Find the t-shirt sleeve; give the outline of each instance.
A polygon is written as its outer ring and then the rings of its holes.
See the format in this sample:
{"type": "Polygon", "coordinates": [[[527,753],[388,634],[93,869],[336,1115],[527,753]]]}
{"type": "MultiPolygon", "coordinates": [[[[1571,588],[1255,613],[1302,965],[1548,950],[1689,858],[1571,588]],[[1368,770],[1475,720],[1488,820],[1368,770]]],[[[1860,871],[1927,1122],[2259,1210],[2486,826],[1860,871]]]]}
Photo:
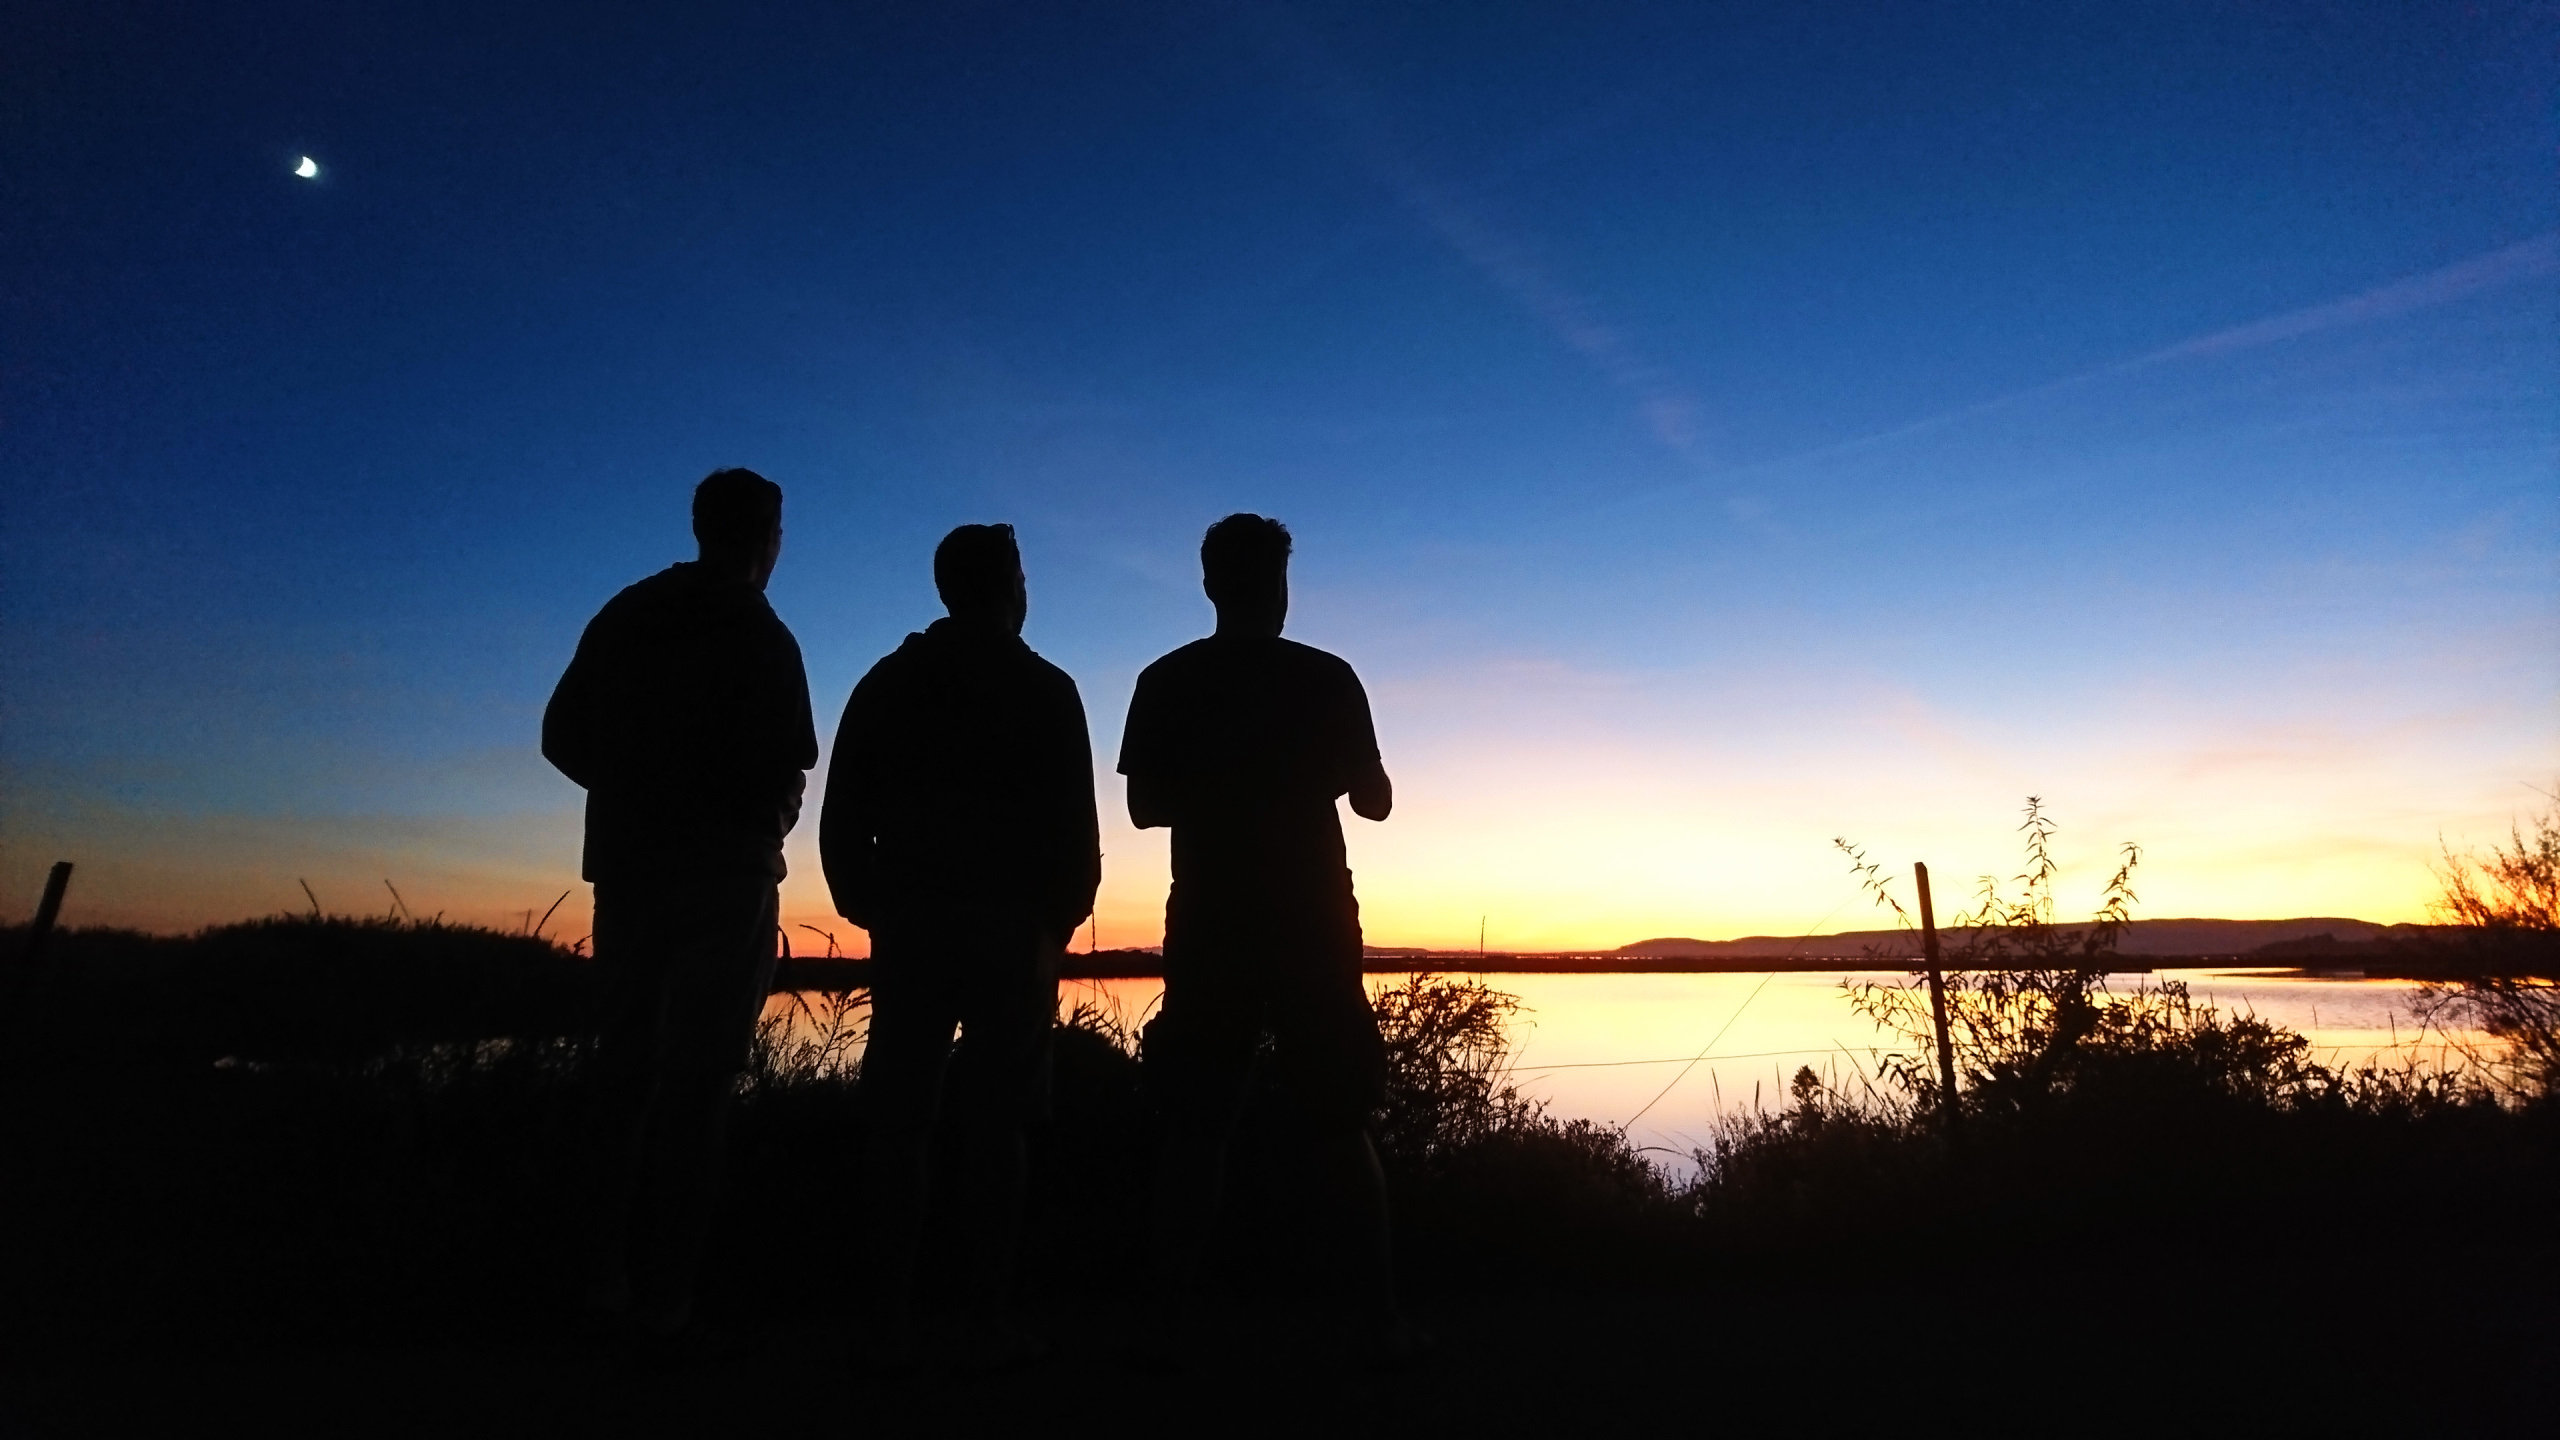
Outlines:
{"type": "Polygon", "coordinates": [[[1368,772],[1381,758],[1366,692],[1350,664],[1337,660],[1333,703],[1328,707],[1332,715],[1329,758],[1345,782],[1368,772]]]}
{"type": "Polygon", "coordinates": [[[1116,769],[1121,774],[1160,773],[1170,767],[1171,757],[1167,752],[1165,686],[1159,670],[1152,666],[1142,672],[1135,686],[1123,730],[1122,743],[1116,769]]]}

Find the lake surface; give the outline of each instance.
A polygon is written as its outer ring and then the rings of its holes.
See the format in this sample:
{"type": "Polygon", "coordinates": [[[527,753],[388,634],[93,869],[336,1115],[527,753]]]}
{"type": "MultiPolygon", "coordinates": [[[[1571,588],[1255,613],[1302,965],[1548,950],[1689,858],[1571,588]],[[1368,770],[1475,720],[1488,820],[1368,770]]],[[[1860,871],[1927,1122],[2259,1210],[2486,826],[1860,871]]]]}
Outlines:
{"type": "MultiPolygon", "coordinates": [[[[1759,974],[1492,974],[1475,977],[1523,1002],[1512,1029],[1514,1079],[1523,1093],[1545,1101],[1556,1116],[1589,1118],[1627,1127],[1631,1138],[1684,1169],[1688,1153],[1705,1145],[1720,1120],[1759,1107],[1778,1109],[1795,1069],[1808,1064],[1836,1085],[1854,1086],[1895,1043],[1852,1012],[1841,990],[1842,979],[1906,982],[1908,971],[1759,974]]],[[[2195,1000],[2230,1013],[2250,1013],[2306,1035],[2324,1064],[2443,1063],[2451,1048],[2441,1031],[2422,1032],[2412,1013],[2415,982],[2348,978],[2306,978],[2285,972],[2218,969],[2115,976],[2110,987],[2123,993],[2142,981],[2185,980],[2195,1000]]],[[[1159,980],[1065,981],[1061,1008],[1086,1000],[1136,1023],[1151,1014],[1162,993],[1159,980]]],[[[1372,990],[1396,983],[1396,976],[1371,976],[1372,990]]]]}
{"type": "MultiPolygon", "coordinates": [[[[1810,1065],[1839,1084],[1874,1074],[1875,1061],[1892,1043],[1851,1010],[1840,989],[1843,978],[1897,982],[1911,978],[1905,971],[1826,974],[1492,974],[1476,978],[1522,999],[1514,1027],[1513,1072],[1522,1092],[1547,1101],[1555,1114],[1627,1125],[1635,1142],[1682,1156],[1705,1144],[1719,1118],[1761,1105],[1776,1109],[1797,1066],[1810,1065]]],[[[2248,1012],[2306,1035],[2323,1063],[2442,1059],[2447,1043],[2440,1032],[2421,1035],[2411,1012],[2413,981],[2316,978],[2228,969],[2115,976],[2111,988],[2126,992],[2138,981],[2184,980],[2196,1000],[2230,1012],[2248,1012]]],[[[1133,1018],[1150,1012],[1162,993],[1159,980],[1067,982],[1063,1003],[1087,997],[1133,1018]]],[[[1395,980],[1373,975],[1373,989],[1395,980]]]]}

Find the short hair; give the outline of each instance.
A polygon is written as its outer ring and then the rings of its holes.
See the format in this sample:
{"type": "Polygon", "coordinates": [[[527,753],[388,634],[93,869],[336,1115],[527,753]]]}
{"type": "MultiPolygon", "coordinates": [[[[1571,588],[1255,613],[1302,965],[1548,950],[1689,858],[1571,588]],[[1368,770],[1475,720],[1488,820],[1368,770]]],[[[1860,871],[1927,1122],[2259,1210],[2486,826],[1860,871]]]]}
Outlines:
{"type": "Polygon", "coordinates": [[[1284,572],[1292,550],[1292,537],[1284,523],[1252,513],[1235,513],[1220,520],[1207,529],[1200,551],[1204,586],[1214,597],[1239,583],[1249,585],[1268,580],[1284,572]]]}
{"type": "Polygon", "coordinates": [[[1007,601],[1022,565],[1014,531],[1010,524],[964,524],[952,530],[935,549],[933,567],[936,589],[945,606],[956,612],[1007,601]]]}
{"type": "Polygon", "coordinates": [[[695,486],[692,502],[692,527],[698,542],[707,549],[730,551],[750,549],[762,543],[780,524],[783,494],[779,486],[754,471],[742,468],[725,468],[713,472],[695,486]]]}

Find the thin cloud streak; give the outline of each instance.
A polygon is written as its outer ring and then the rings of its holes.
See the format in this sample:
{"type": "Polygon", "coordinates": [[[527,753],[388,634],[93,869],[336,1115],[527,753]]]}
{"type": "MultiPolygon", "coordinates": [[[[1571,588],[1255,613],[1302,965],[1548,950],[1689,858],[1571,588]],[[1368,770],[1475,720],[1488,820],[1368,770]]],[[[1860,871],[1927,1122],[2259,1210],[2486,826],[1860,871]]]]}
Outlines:
{"type": "Polygon", "coordinates": [[[1644,357],[1592,302],[1552,276],[1526,243],[1502,231],[1455,186],[1430,173],[1397,136],[1366,89],[1328,55],[1306,25],[1280,6],[1246,6],[1245,13],[1267,52],[1292,72],[1339,138],[1398,200],[1455,254],[1541,324],[1561,345],[1590,363],[1604,380],[1630,395],[1657,441],[1683,458],[1700,464],[1697,406],[1663,367],[1644,357]]]}
{"type": "Polygon", "coordinates": [[[2323,331],[2361,324],[2430,308],[2477,293],[2560,272],[2560,232],[2551,232],[2421,275],[2346,298],[2224,330],[2157,350],[2097,374],[2122,373],[2180,359],[2222,355],[2323,331]]]}
{"type": "Polygon", "coordinates": [[[1854,454],[1959,424],[2018,404],[2179,361],[2221,357],[2301,337],[2414,313],[2473,295],[2560,273],[2560,231],[2554,231],[2368,291],[2188,339],[2123,360],[1885,430],[1771,460],[1717,471],[1710,479],[1659,487],[1595,505],[1586,514],[1600,514],[1720,483],[1854,454]]]}

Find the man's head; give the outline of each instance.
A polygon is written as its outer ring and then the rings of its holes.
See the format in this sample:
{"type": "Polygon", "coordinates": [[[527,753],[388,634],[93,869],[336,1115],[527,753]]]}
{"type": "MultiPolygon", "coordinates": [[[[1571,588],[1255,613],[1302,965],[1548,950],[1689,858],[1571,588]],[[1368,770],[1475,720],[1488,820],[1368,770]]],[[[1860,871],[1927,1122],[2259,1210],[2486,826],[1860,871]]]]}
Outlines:
{"type": "Polygon", "coordinates": [[[1287,566],[1292,547],[1291,534],[1281,522],[1254,514],[1238,512],[1218,521],[1208,529],[1200,548],[1204,589],[1218,611],[1220,634],[1280,635],[1288,605],[1287,566]]]}
{"type": "Polygon", "coordinates": [[[692,525],[704,565],[722,572],[741,575],[761,590],[770,577],[781,548],[782,491],[776,484],[745,468],[726,468],[711,473],[695,487],[692,504],[692,525]]]}
{"type": "Polygon", "coordinates": [[[1014,531],[1009,524],[965,524],[948,533],[934,554],[934,577],[939,596],[954,619],[998,627],[1018,636],[1027,614],[1027,593],[1014,531]]]}

